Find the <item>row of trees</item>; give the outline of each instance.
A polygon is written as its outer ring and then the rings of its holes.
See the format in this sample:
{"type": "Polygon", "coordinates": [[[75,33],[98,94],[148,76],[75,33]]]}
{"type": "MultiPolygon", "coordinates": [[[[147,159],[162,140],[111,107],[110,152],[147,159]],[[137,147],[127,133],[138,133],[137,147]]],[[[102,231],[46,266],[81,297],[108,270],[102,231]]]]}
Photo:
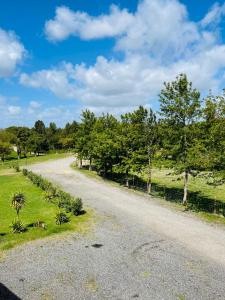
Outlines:
{"type": "Polygon", "coordinates": [[[186,75],[182,74],[174,81],[169,83],[165,83],[160,95],[160,112],[156,113],[151,109],[146,109],[141,106],[133,112],[122,115],[120,120],[109,114],[103,115],[97,118],[92,112],[88,111],[83,112],[80,124],[76,135],[75,150],[79,157],[82,165],[82,160],[87,158],[90,162],[90,170],[92,166],[93,161],[97,171],[105,176],[115,171],[125,175],[126,186],[129,186],[129,179],[131,174],[147,174],[147,190],[150,194],[152,183],[152,164],[157,160],[169,163],[175,169],[177,173],[184,173],[184,188],[183,205],[187,204],[188,185],[189,175],[197,175],[197,172],[206,170],[216,172],[225,169],[225,96],[214,96],[211,94],[203,100],[201,100],[199,91],[193,88],[186,75]]]}
{"type": "Polygon", "coordinates": [[[68,124],[63,128],[57,128],[53,122],[47,128],[42,121],[37,121],[32,129],[24,127],[11,127],[0,131],[0,153],[3,160],[8,148],[12,143],[17,146],[18,158],[22,155],[26,156],[29,151],[34,153],[45,152],[50,149],[73,149],[79,158],[81,168],[83,159],[90,161],[89,169],[93,164],[100,175],[107,176],[115,172],[125,177],[125,182],[128,187],[130,179],[133,174],[147,174],[147,191],[151,194],[152,180],[152,165],[157,161],[169,164],[179,173],[184,173],[184,190],[183,203],[187,205],[188,180],[190,175],[196,175],[197,172],[206,170],[216,172],[225,170],[225,95],[214,96],[210,93],[208,97],[202,100],[199,91],[193,88],[186,75],[180,74],[174,82],[165,83],[159,96],[160,104],[160,111],[156,113],[151,109],[147,109],[141,106],[134,111],[125,114],[119,119],[110,114],[104,114],[97,118],[94,113],[87,110],[82,113],[80,123],[75,122],[68,124]]]}
{"type": "Polygon", "coordinates": [[[18,158],[27,157],[27,153],[33,153],[37,155],[48,152],[50,150],[56,150],[63,149],[65,150],[74,148],[74,143],[75,139],[74,136],[76,132],[78,127],[78,123],[74,121],[73,123],[67,123],[65,128],[57,128],[56,124],[52,122],[49,125],[49,127],[46,127],[43,121],[38,120],[31,129],[27,127],[21,127],[13,126],[0,131],[0,157],[3,162],[7,156],[12,150],[12,146],[17,152],[18,158]]]}

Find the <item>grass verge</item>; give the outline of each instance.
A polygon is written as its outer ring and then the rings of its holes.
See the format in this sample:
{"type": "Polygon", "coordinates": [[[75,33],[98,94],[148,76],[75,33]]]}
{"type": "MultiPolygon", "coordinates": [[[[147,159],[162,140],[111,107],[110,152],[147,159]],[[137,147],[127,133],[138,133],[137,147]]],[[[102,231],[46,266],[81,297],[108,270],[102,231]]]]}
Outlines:
{"type": "MultiPolygon", "coordinates": [[[[199,218],[209,223],[225,225],[225,218],[217,214],[210,213],[203,211],[185,210],[179,199],[174,199],[174,201],[169,201],[171,200],[165,198],[163,193],[161,197],[159,193],[153,194],[153,199],[160,203],[161,205],[169,207],[180,212],[185,212],[186,214],[190,214],[199,218]]],[[[190,192],[197,192],[200,194],[204,195],[205,198],[209,197],[213,197],[213,199],[218,200],[225,202],[225,185],[216,188],[207,185],[205,179],[199,178],[191,178],[190,187],[190,192]]],[[[162,170],[158,169],[154,169],[153,172],[154,176],[153,180],[153,184],[160,186],[163,191],[165,188],[177,190],[183,192],[182,187],[182,181],[177,179],[181,176],[173,175],[170,169],[164,169],[162,170]]],[[[73,163],[70,167],[86,175],[91,178],[98,180],[105,181],[115,186],[121,187],[121,182],[109,179],[105,179],[98,175],[96,171],[90,171],[86,168],[80,169],[73,163]]],[[[129,191],[143,194],[147,195],[142,188],[137,188],[133,189],[132,186],[129,191]]]]}

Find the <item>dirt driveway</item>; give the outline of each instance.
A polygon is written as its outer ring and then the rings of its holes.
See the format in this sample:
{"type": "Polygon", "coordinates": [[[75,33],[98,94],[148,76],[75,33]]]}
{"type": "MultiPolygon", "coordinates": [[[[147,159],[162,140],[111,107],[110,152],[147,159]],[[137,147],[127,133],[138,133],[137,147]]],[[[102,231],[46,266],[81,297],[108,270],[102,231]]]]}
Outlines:
{"type": "Polygon", "coordinates": [[[95,209],[98,221],[89,235],[79,237],[74,234],[70,234],[65,238],[49,239],[33,242],[11,251],[4,262],[0,263],[0,281],[22,299],[145,299],[225,299],[225,230],[219,227],[209,225],[187,214],[174,211],[162,206],[148,196],[144,196],[93,178],[88,177],[83,174],[70,168],[73,157],[47,162],[32,166],[32,170],[39,173],[58,184],[66,191],[81,197],[86,205],[95,209]]]}

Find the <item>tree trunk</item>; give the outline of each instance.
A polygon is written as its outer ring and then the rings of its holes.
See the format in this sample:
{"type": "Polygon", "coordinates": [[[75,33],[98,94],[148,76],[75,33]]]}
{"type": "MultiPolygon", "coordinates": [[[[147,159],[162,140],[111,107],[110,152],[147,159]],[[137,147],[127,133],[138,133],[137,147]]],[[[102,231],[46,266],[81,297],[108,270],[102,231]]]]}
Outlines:
{"type": "Polygon", "coordinates": [[[128,169],[126,172],[126,187],[129,188],[129,178],[128,169]]]}
{"type": "Polygon", "coordinates": [[[89,169],[89,171],[92,171],[92,158],[90,158],[89,169]]]}
{"type": "Polygon", "coordinates": [[[148,150],[149,159],[148,160],[148,172],[147,187],[147,193],[149,194],[151,193],[152,183],[152,170],[151,161],[151,157],[150,150],[148,150]]]}
{"type": "Polygon", "coordinates": [[[184,190],[183,201],[183,205],[185,205],[186,207],[188,200],[187,201],[188,192],[188,176],[189,174],[187,170],[185,170],[184,177],[184,190]]]}
{"type": "Polygon", "coordinates": [[[83,162],[81,157],[79,164],[79,168],[82,169],[83,163],[83,162]]]}

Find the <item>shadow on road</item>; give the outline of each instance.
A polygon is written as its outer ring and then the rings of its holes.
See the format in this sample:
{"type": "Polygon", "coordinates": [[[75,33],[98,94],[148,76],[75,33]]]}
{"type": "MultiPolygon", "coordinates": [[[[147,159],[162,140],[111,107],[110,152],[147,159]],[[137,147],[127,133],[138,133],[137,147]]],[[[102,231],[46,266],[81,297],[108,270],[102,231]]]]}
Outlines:
{"type": "Polygon", "coordinates": [[[4,285],[1,282],[0,284],[0,299],[3,300],[23,300],[17,296],[4,285]]]}

